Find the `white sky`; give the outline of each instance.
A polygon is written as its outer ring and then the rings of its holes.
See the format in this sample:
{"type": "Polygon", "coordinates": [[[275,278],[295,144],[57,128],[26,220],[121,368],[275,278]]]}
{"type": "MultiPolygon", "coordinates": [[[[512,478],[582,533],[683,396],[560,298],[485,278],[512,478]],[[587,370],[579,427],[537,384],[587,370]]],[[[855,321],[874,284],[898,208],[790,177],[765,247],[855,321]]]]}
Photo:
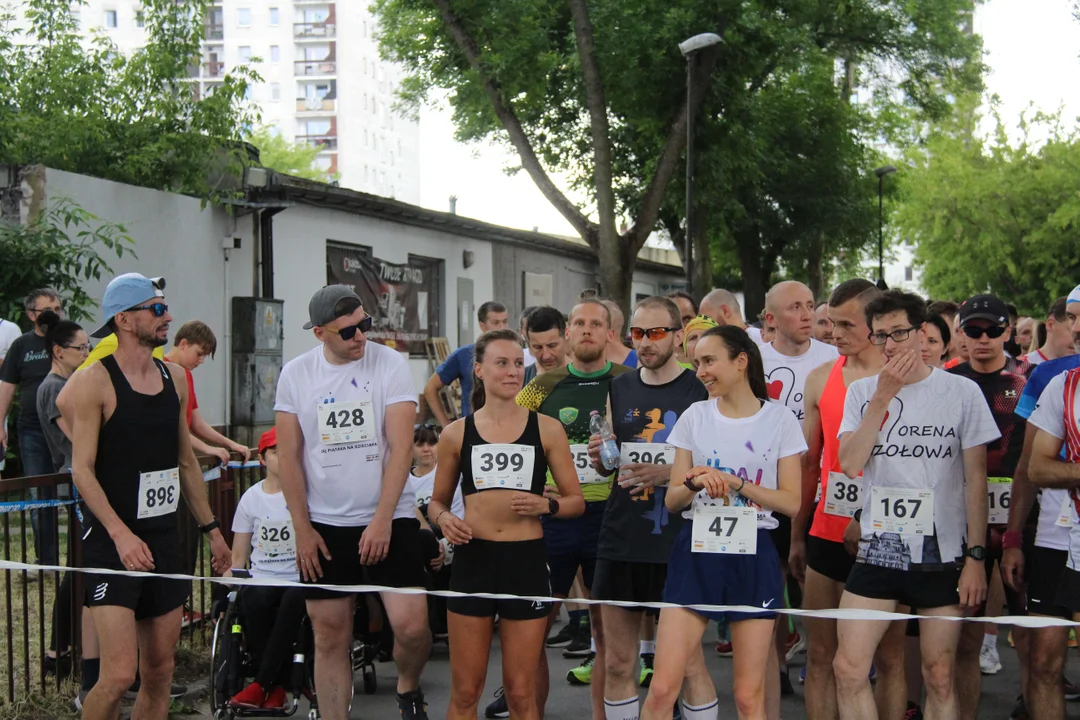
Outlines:
{"type": "MultiPolygon", "coordinates": [[[[1071,0],[989,0],[976,11],[975,30],[983,37],[990,73],[986,81],[990,92],[1001,96],[1003,117],[1013,127],[1020,112],[1032,101],[1039,108],[1052,112],[1063,102],[1065,126],[1073,126],[1080,111],[1080,23],[1071,17],[1071,0]]],[[[450,113],[440,109],[425,110],[421,117],[421,205],[438,210],[448,210],[449,195],[458,196],[457,213],[505,226],[574,236],[574,230],[547,201],[524,171],[510,178],[501,169],[509,164],[516,164],[515,157],[495,146],[466,146],[454,141],[450,113]]]]}

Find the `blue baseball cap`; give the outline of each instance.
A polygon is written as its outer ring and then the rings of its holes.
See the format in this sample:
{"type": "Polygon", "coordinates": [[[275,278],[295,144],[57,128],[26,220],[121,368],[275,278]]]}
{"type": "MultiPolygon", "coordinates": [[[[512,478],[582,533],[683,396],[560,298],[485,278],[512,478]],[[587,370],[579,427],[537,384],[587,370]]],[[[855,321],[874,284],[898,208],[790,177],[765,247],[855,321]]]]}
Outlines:
{"type": "Polygon", "coordinates": [[[159,297],[164,297],[163,290],[166,284],[164,278],[148,278],[138,273],[127,273],[118,276],[110,281],[105,291],[102,303],[103,314],[106,319],[104,324],[89,336],[95,338],[102,338],[114,333],[113,320],[117,314],[128,310],[148,300],[159,297]]]}

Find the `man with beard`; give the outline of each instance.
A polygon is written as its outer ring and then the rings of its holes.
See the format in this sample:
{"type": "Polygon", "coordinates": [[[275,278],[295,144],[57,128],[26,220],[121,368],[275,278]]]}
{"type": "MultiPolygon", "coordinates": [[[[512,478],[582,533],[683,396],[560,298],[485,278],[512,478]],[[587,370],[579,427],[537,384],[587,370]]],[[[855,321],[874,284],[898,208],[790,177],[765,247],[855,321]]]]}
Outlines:
{"type": "MultiPolygon", "coordinates": [[[[628,367],[606,360],[605,352],[613,334],[610,312],[604,303],[594,298],[582,299],[572,310],[567,333],[573,360],[569,365],[546,372],[529,383],[518,396],[518,405],[560,420],[566,430],[586,503],[585,514],[576,518],[544,517],[544,536],[548,557],[553,597],[566,597],[580,566],[586,592],[592,588],[596,564],[599,534],[611,487],[611,473],[596,473],[589,461],[590,416],[592,412],[605,413],[610,385],[613,378],[632,371],[628,367]]],[[[594,646],[583,665],[568,672],[567,679],[573,684],[593,684],[593,700],[594,717],[603,717],[603,666],[596,669],[599,680],[593,683],[595,652],[594,646]]],[[[542,657],[538,687],[541,708],[545,705],[548,692],[547,654],[542,657]]],[[[594,643],[602,644],[603,639],[600,615],[594,608],[589,611],[594,643]]],[[[559,606],[554,604],[549,622],[549,631],[558,614],[559,606]]],[[[547,494],[554,496],[554,484],[549,475],[547,494]]]]}
{"type": "MultiPolygon", "coordinates": [[[[683,333],[679,308],[667,298],[651,297],[636,304],[630,332],[642,368],[622,375],[611,382],[608,413],[615,437],[621,448],[620,471],[610,496],[600,532],[593,597],[597,599],[636,602],[661,602],[666,578],[667,559],[680,525],[680,518],[669,514],[664,504],[675,448],[665,442],[679,416],[693,403],[708,399],[708,393],[693,372],[680,366],[674,352],[681,345],[683,333]]],[[[604,643],[598,643],[598,662],[605,664],[604,706],[606,720],[634,720],[639,716],[638,683],[639,630],[645,608],[603,605],[604,643]]],[[[716,717],[716,700],[709,684],[695,697],[695,677],[708,677],[700,648],[690,665],[683,699],[687,718],[716,717]]],[[[598,475],[605,472],[600,459],[601,437],[593,435],[589,443],[590,460],[598,475]]],[[[646,672],[650,674],[654,651],[651,647],[640,650],[646,672]]]]}
{"type": "MultiPolygon", "coordinates": [[[[83,567],[149,573],[182,573],[184,568],[177,522],[177,506],[181,493],[204,534],[208,534],[216,572],[228,571],[232,556],[209,506],[200,468],[191,446],[185,416],[188,394],[183,368],[152,358],[153,349],[167,343],[170,317],[162,294],[150,279],[132,272],[115,278],[107,287],[102,306],[108,322],[94,334],[95,338],[116,332],[118,351],[74,376],[73,480],[92,515],[83,539],[83,567]]],[[[116,719],[123,694],[131,687],[138,669],[142,682],[133,713],[137,718],[166,716],[183,604],[190,591],[190,581],[88,573],[86,577],[87,604],[91,607],[103,660],[98,681],[83,703],[83,717],[94,720],[116,719]]]]}
{"type": "Polygon", "coordinates": [[[558,309],[548,306],[541,306],[533,309],[526,319],[523,335],[527,348],[535,359],[534,363],[525,368],[525,381],[526,386],[536,376],[567,365],[566,319],[558,309]]]}

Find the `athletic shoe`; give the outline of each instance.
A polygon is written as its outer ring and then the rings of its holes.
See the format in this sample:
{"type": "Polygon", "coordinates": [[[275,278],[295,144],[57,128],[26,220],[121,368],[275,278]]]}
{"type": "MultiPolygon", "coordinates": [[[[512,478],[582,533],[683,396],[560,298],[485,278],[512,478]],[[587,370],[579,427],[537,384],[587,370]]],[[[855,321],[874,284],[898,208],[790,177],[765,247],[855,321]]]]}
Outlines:
{"type": "Polygon", "coordinates": [[[1001,671],[1002,667],[996,645],[988,645],[984,644],[980,650],[979,658],[980,670],[983,675],[995,675],[1001,671]]]}
{"type": "Polygon", "coordinates": [[[280,687],[275,687],[270,692],[263,704],[261,709],[276,710],[282,710],[287,707],[288,701],[286,693],[284,689],[280,687]]]}
{"type": "Polygon", "coordinates": [[[805,684],[807,670],[805,666],[801,669],[798,680],[799,684],[805,684]]]}
{"type": "Polygon", "coordinates": [[[789,633],[786,643],[786,653],[785,655],[787,662],[792,662],[797,655],[806,651],[807,645],[805,640],[798,631],[789,633]]]}
{"type": "Polygon", "coordinates": [[[595,661],[595,653],[589,653],[584,662],[579,666],[568,671],[566,675],[567,681],[573,685],[589,685],[591,682],[593,668],[595,661]]]}
{"type": "Polygon", "coordinates": [[[235,708],[256,709],[262,708],[267,700],[267,693],[258,682],[252,682],[231,699],[228,701],[228,705],[235,708]]]}
{"type": "MultiPolygon", "coordinates": [[[[182,685],[172,684],[170,687],[170,699],[178,699],[187,694],[188,688],[182,685]]],[[[124,695],[125,699],[130,700],[135,700],[141,686],[141,680],[137,677],[135,682],[124,695]]]]}
{"type": "Polygon", "coordinates": [[[1071,701],[1080,700],[1080,688],[1063,676],[1063,683],[1065,699],[1071,701]]]}
{"type": "Polygon", "coordinates": [[[722,640],[716,644],[715,649],[717,654],[721,657],[733,657],[733,648],[730,640],[722,640]]]}
{"type": "Polygon", "coordinates": [[[1068,645],[1071,648],[1077,648],[1078,646],[1077,638],[1075,628],[1070,630],[1068,645]]]}
{"type": "Polygon", "coordinates": [[[649,688],[652,678],[654,671],[654,653],[642,653],[640,656],[640,672],[639,683],[641,687],[649,688]]]}
{"type": "Polygon", "coordinates": [[[397,692],[396,697],[400,715],[403,720],[428,720],[427,707],[422,690],[419,689],[402,694],[397,692]]]}
{"type": "Polygon", "coordinates": [[[500,687],[495,692],[495,700],[487,706],[485,710],[485,717],[490,719],[499,718],[509,718],[510,714],[504,692],[504,688],[500,687]]]}
{"type": "Polygon", "coordinates": [[[570,644],[564,649],[562,654],[566,658],[577,658],[586,657],[591,654],[591,635],[588,633],[583,633],[575,636],[570,644]]]}
{"type": "Polygon", "coordinates": [[[923,715],[920,707],[916,704],[909,701],[905,713],[903,720],[923,720],[923,715]]]}
{"type": "Polygon", "coordinates": [[[1023,697],[1021,694],[1017,699],[1015,706],[1010,715],[1010,720],[1031,720],[1023,697]]]}
{"type": "Polygon", "coordinates": [[[73,707],[76,714],[81,714],[85,700],[90,691],[86,690],[80,690],[73,701],[73,707]]]}
{"type": "Polygon", "coordinates": [[[1014,642],[1012,630],[1010,630],[1007,639],[1008,643],[1010,647],[1015,648],[1015,642],[1014,642]]]}
{"type": "Polygon", "coordinates": [[[558,633],[553,635],[546,640],[545,645],[550,648],[558,648],[565,647],[571,644],[575,638],[576,634],[573,626],[569,622],[562,627],[558,633]]]}
{"type": "Polygon", "coordinates": [[[786,697],[794,694],[795,692],[791,682],[787,671],[780,671],[780,676],[781,696],[786,697]]]}

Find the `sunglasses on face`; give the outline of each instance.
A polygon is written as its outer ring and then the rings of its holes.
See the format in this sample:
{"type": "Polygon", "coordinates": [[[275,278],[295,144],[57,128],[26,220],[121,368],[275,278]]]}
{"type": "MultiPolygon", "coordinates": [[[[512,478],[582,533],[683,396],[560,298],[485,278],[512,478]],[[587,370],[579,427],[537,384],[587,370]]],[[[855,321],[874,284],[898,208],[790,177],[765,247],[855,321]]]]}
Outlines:
{"type": "Polygon", "coordinates": [[[373,322],[373,318],[368,316],[354,326],[350,326],[337,330],[324,326],[324,330],[340,336],[345,341],[349,341],[353,339],[358,331],[362,333],[366,333],[371,329],[373,322]]]}
{"type": "Polygon", "coordinates": [[[670,333],[682,329],[674,327],[656,327],[645,329],[637,327],[630,327],[630,334],[633,340],[639,341],[646,337],[652,341],[656,341],[663,340],[670,333]]]}
{"type": "Polygon", "coordinates": [[[984,333],[991,339],[995,339],[1000,337],[1006,332],[1007,328],[999,326],[983,327],[971,325],[966,325],[961,328],[965,335],[972,339],[980,339],[984,333]]]}
{"type": "Polygon", "coordinates": [[[155,317],[159,318],[164,316],[169,310],[169,305],[158,302],[145,306],[139,306],[130,309],[126,312],[148,311],[152,312],[155,317]]]}

